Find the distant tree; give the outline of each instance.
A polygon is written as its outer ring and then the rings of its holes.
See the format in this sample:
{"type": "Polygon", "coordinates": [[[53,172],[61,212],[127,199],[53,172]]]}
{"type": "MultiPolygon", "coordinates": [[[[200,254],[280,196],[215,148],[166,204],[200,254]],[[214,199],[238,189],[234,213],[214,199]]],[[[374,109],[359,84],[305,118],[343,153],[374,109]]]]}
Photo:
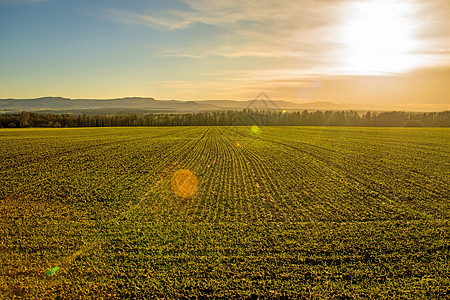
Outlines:
{"type": "Polygon", "coordinates": [[[369,112],[361,115],[354,111],[318,111],[312,112],[304,111],[289,112],[254,110],[246,109],[242,111],[224,111],[172,114],[157,113],[144,115],[137,114],[96,115],[92,116],[85,114],[80,115],[60,114],[44,114],[25,112],[13,114],[0,114],[0,127],[6,128],[23,127],[89,127],[134,126],[211,126],[222,125],[249,126],[253,125],[274,126],[282,125],[287,126],[385,126],[399,126],[412,127],[425,126],[450,127],[450,111],[426,113],[398,112],[387,112],[377,113],[369,112]]]}
{"type": "Polygon", "coordinates": [[[20,127],[25,128],[23,127],[28,127],[30,126],[30,122],[29,122],[31,117],[29,112],[27,112],[23,111],[20,115],[19,121],[20,127]]]}

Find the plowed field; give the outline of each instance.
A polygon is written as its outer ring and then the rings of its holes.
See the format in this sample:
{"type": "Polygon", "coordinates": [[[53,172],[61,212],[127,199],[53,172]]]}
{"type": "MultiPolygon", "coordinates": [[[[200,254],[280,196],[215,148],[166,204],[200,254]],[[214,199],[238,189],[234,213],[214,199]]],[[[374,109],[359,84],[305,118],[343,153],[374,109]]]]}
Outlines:
{"type": "Polygon", "coordinates": [[[257,127],[150,127],[146,128],[113,128],[0,130],[0,298],[88,299],[209,298],[298,298],[343,299],[378,298],[393,299],[450,298],[450,129],[435,128],[257,127]]]}

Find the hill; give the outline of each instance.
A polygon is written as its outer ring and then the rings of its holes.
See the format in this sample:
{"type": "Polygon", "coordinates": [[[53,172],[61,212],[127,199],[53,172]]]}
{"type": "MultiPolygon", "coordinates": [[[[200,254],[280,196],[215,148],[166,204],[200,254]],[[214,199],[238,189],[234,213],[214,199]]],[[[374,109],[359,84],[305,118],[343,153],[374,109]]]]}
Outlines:
{"type": "Polygon", "coordinates": [[[279,100],[262,99],[242,101],[230,100],[203,100],[191,101],[169,100],[157,100],[153,98],[131,97],[111,99],[74,99],[59,97],[42,97],[33,99],[0,99],[0,111],[4,113],[14,113],[24,111],[46,113],[72,113],[103,114],[126,113],[156,113],[191,112],[226,110],[241,110],[245,109],[268,110],[331,110],[354,109],[363,109],[357,105],[339,104],[328,102],[314,102],[301,104],[287,101],[279,100]]]}

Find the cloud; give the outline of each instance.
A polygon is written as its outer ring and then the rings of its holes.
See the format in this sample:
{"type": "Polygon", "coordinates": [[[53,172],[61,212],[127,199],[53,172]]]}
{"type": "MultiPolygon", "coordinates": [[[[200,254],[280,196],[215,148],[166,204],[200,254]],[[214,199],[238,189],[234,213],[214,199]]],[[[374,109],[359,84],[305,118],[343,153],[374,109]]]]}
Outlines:
{"type": "Polygon", "coordinates": [[[191,24],[191,20],[176,18],[176,14],[169,12],[163,13],[167,16],[155,16],[125,11],[111,9],[107,11],[117,20],[125,24],[139,24],[144,25],[160,30],[166,30],[185,29],[191,24]]]}
{"type": "Polygon", "coordinates": [[[198,27],[204,25],[211,26],[220,29],[220,34],[213,37],[206,37],[184,47],[165,51],[164,55],[193,57],[200,58],[211,56],[221,56],[234,58],[247,56],[254,57],[304,57],[313,53],[316,49],[325,45],[332,50],[332,43],[327,40],[332,26],[340,14],[337,13],[339,1],[307,1],[287,0],[278,2],[265,0],[261,1],[247,0],[214,1],[198,0],[185,0],[188,9],[169,9],[145,13],[112,9],[108,10],[109,16],[115,20],[124,24],[141,24],[161,31],[176,32],[182,30],[194,30],[198,27]]]}
{"type": "Polygon", "coordinates": [[[212,99],[232,99],[249,100],[255,97],[259,92],[264,91],[274,99],[282,99],[297,102],[329,101],[339,103],[363,103],[391,107],[396,104],[401,109],[438,110],[450,109],[448,98],[450,91],[448,80],[450,73],[450,67],[439,67],[414,70],[403,74],[365,75],[336,75],[306,74],[296,69],[270,70],[252,71],[254,70],[220,72],[208,74],[202,74],[209,80],[164,80],[158,82],[158,86],[167,92],[185,99],[204,99],[208,97],[212,99]]]}
{"type": "Polygon", "coordinates": [[[136,23],[162,30],[186,29],[200,23],[204,24],[221,26],[219,25],[232,24],[243,20],[250,21],[260,21],[279,18],[282,9],[285,13],[287,7],[291,6],[294,1],[287,1],[276,8],[274,4],[268,1],[260,1],[245,0],[241,1],[231,0],[225,2],[197,0],[185,0],[184,2],[189,6],[190,10],[180,10],[176,9],[164,10],[146,14],[127,11],[109,10],[112,14],[117,16],[118,20],[127,23],[136,23]]]}
{"type": "Polygon", "coordinates": [[[140,24],[160,30],[181,30],[188,29],[200,24],[226,27],[231,30],[236,29],[240,32],[246,32],[258,30],[262,33],[271,34],[275,33],[284,34],[300,29],[304,31],[313,30],[320,27],[333,25],[336,21],[337,11],[342,3],[349,2],[349,0],[321,1],[305,0],[301,1],[293,0],[285,0],[280,2],[264,0],[257,1],[251,0],[210,1],[202,0],[183,0],[189,9],[169,9],[147,12],[136,12],[124,10],[110,9],[107,12],[112,19],[127,24],[140,24]]]}
{"type": "MultiPolygon", "coordinates": [[[[258,59],[273,65],[268,76],[273,76],[275,70],[295,69],[297,74],[290,74],[293,79],[299,74],[319,73],[340,75],[345,74],[355,75],[355,71],[346,65],[348,54],[342,32],[343,25],[356,13],[349,11],[357,1],[351,0],[284,0],[280,1],[264,0],[235,0],[223,1],[201,0],[182,0],[184,8],[174,7],[163,9],[134,11],[130,10],[109,9],[107,13],[110,18],[123,24],[139,24],[165,33],[165,38],[160,45],[155,45],[159,50],[159,55],[166,56],[192,58],[203,60],[214,57],[234,59],[247,58],[258,59]]],[[[450,8],[445,0],[432,0],[425,2],[417,0],[398,1],[400,9],[405,4],[407,17],[414,20],[414,35],[421,45],[410,54],[418,61],[416,68],[428,64],[441,65],[449,58],[450,8]]]]}
{"type": "Polygon", "coordinates": [[[447,0],[429,0],[420,2],[420,9],[417,10],[414,16],[415,24],[415,30],[416,32],[415,37],[426,45],[418,53],[430,56],[434,56],[436,60],[442,62],[446,61],[450,63],[450,6],[447,0]]]}

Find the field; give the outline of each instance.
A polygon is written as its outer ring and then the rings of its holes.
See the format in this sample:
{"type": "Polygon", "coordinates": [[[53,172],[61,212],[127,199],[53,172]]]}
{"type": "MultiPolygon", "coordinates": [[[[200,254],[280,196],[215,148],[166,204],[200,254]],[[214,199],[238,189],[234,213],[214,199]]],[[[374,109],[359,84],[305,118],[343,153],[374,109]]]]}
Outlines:
{"type": "Polygon", "coordinates": [[[450,128],[260,127],[169,127],[53,129],[0,129],[0,298],[88,299],[155,298],[234,298],[393,299],[450,299],[450,128]]]}

